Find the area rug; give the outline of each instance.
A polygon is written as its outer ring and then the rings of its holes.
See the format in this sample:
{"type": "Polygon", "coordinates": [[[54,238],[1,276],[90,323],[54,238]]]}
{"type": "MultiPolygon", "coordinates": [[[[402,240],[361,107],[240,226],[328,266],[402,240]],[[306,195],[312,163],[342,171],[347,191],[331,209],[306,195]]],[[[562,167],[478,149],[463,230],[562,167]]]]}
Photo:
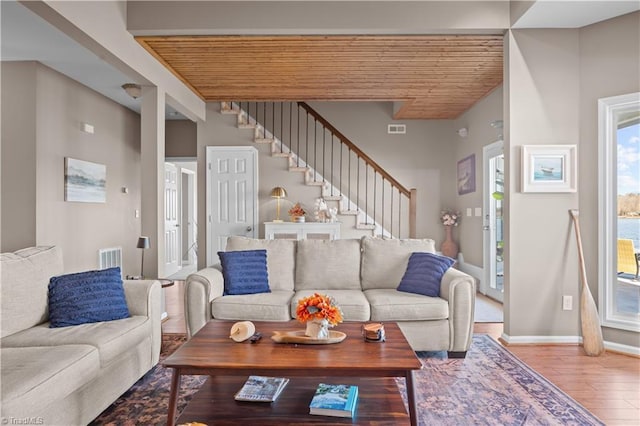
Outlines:
{"type": "MultiPolygon", "coordinates": [[[[442,425],[604,425],[597,418],[547,380],[526,365],[487,335],[474,335],[472,345],[465,359],[448,359],[445,352],[417,352],[424,368],[416,374],[419,425],[442,425]]],[[[166,410],[170,387],[171,371],[158,365],[140,380],[97,418],[91,425],[166,425],[166,410]]],[[[205,376],[183,376],[178,407],[180,413],[205,380],[205,376]]],[[[161,359],[165,358],[184,342],[185,335],[168,335],[164,336],[161,359]]],[[[406,401],[405,379],[396,379],[399,387],[406,401]]]]}

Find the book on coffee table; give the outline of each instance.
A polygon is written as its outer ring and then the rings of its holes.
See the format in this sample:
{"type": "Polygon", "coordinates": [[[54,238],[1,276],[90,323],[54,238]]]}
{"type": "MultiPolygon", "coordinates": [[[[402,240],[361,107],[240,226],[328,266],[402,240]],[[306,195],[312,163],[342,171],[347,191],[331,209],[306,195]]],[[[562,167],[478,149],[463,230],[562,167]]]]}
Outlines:
{"type": "Polygon", "coordinates": [[[271,402],[275,401],[289,381],[288,378],[258,376],[251,375],[246,381],[243,386],[235,395],[234,399],[240,401],[263,402],[271,402]]]}
{"type": "Polygon", "coordinates": [[[353,385],[335,385],[320,383],[317,388],[313,398],[310,404],[310,414],[315,415],[320,415],[340,417],[348,417],[352,418],[354,414],[358,396],[358,387],[353,385]]]}

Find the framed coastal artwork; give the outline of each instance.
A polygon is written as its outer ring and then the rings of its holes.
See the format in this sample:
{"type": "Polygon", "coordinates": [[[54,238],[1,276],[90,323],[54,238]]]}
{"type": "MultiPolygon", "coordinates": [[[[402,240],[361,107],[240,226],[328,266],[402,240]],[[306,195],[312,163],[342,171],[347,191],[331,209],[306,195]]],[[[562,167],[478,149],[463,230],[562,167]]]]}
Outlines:
{"type": "Polygon", "coordinates": [[[65,157],[65,201],[75,202],[98,203],[106,203],[106,165],[102,164],[65,157]]]}
{"type": "Polygon", "coordinates": [[[460,195],[475,192],[476,188],[475,167],[475,153],[457,162],[457,180],[458,194],[460,195]]]}
{"type": "Polygon", "coordinates": [[[577,145],[524,145],[522,149],[522,192],[545,193],[577,192],[577,145]]]}

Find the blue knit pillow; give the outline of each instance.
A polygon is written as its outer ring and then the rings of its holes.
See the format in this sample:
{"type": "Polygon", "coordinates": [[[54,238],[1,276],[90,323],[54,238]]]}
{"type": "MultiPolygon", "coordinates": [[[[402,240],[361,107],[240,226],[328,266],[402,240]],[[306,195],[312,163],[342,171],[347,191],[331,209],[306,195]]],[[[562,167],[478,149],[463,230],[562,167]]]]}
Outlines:
{"type": "Polygon", "coordinates": [[[438,297],[440,293],[440,284],[443,276],[446,272],[456,261],[451,258],[430,253],[423,253],[417,252],[411,254],[405,273],[397,289],[400,291],[419,294],[434,297],[438,297]]]}
{"type": "Polygon", "coordinates": [[[236,295],[262,293],[266,293],[270,292],[268,277],[267,260],[267,253],[264,249],[262,250],[231,251],[225,252],[217,252],[221,262],[224,280],[224,295],[236,295]]]}
{"type": "Polygon", "coordinates": [[[50,327],[53,328],[127,318],[130,316],[126,302],[120,268],[116,267],[102,270],[82,272],[52,277],[48,286],[49,310],[50,327]]]}

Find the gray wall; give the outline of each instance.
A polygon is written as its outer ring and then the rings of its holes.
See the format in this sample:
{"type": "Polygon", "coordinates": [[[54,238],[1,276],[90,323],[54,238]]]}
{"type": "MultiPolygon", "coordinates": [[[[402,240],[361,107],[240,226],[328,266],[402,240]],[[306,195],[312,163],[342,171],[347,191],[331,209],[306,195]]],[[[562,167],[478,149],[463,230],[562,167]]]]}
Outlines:
{"type": "MultiPolygon", "coordinates": [[[[598,272],[597,268],[598,250],[598,166],[598,123],[597,100],[601,98],[640,91],[640,13],[634,13],[582,28],[580,32],[580,100],[578,105],[580,113],[579,188],[579,199],[580,217],[588,278],[595,299],[598,299],[598,272]]],[[[627,331],[604,328],[603,333],[605,340],[640,347],[640,339],[637,333],[627,331]]]]}
{"type": "Polygon", "coordinates": [[[188,120],[167,120],[165,123],[165,155],[167,158],[182,157],[196,158],[197,154],[197,126],[195,122],[188,120]]]}
{"type": "MultiPolygon", "coordinates": [[[[598,131],[597,98],[639,91],[640,59],[640,13],[634,13],[580,29],[550,30],[513,30],[508,34],[505,61],[505,153],[507,157],[507,202],[505,272],[506,282],[505,305],[505,333],[510,336],[580,336],[578,301],[580,283],[575,236],[568,209],[579,208],[588,279],[592,295],[597,299],[598,289],[598,214],[597,209],[598,131]],[[533,194],[520,192],[520,146],[538,144],[578,144],[578,192],[574,194],[533,194]],[[562,295],[573,295],[574,311],[562,311],[562,295]]],[[[607,341],[638,347],[638,333],[605,328],[603,334],[607,341]]]]}
{"type": "MultiPolygon", "coordinates": [[[[24,102],[23,112],[33,111],[28,124],[21,120],[9,121],[3,116],[2,160],[15,162],[14,167],[27,170],[27,178],[35,169],[34,184],[29,183],[25,189],[29,197],[35,200],[35,206],[24,211],[25,203],[13,203],[14,193],[2,191],[3,236],[19,225],[27,234],[35,235],[33,241],[3,241],[2,251],[15,250],[34,243],[41,245],[59,245],[63,251],[65,270],[69,272],[97,268],[98,249],[119,246],[123,249],[123,270],[125,274],[139,273],[140,251],[134,247],[140,232],[140,219],[135,218],[135,210],[140,208],[140,116],[41,64],[25,63],[3,63],[3,89],[2,93],[3,115],[8,106],[24,102]],[[105,204],[64,202],[64,157],[73,158],[105,164],[107,172],[107,200],[105,204]],[[16,158],[6,156],[23,140],[32,141],[35,132],[35,151],[24,152],[16,158]],[[25,82],[34,88],[35,96],[30,99],[4,89],[25,82]],[[91,135],[80,131],[83,121],[95,126],[95,134],[91,135]],[[16,219],[19,215],[29,216],[35,214],[35,221],[16,219]],[[15,135],[15,138],[5,138],[5,134],[15,135]],[[128,187],[128,193],[123,193],[122,187],[128,187]]],[[[21,174],[16,172],[9,179],[17,181],[21,174]]],[[[3,185],[10,182],[3,175],[3,185]]]]}
{"type": "Polygon", "coordinates": [[[464,262],[483,268],[483,233],[482,228],[484,224],[483,216],[487,213],[483,211],[482,216],[475,216],[475,208],[483,208],[483,147],[492,143],[499,139],[500,131],[491,127],[490,122],[503,119],[503,89],[501,85],[452,122],[452,146],[455,150],[454,167],[457,167],[457,162],[475,153],[476,167],[476,191],[458,196],[456,188],[456,209],[461,212],[463,216],[459,226],[455,232],[457,232],[460,249],[464,256],[464,262]],[[467,137],[460,137],[455,131],[463,127],[467,128],[469,133],[467,137]],[[467,208],[471,208],[473,216],[466,216],[467,208]]]}
{"type": "Polygon", "coordinates": [[[1,92],[2,114],[1,118],[2,156],[1,171],[2,175],[1,198],[2,214],[0,232],[1,252],[12,251],[16,249],[35,245],[36,239],[36,89],[35,83],[37,66],[36,62],[20,63],[1,62],[2,82],[1,92]]]}

